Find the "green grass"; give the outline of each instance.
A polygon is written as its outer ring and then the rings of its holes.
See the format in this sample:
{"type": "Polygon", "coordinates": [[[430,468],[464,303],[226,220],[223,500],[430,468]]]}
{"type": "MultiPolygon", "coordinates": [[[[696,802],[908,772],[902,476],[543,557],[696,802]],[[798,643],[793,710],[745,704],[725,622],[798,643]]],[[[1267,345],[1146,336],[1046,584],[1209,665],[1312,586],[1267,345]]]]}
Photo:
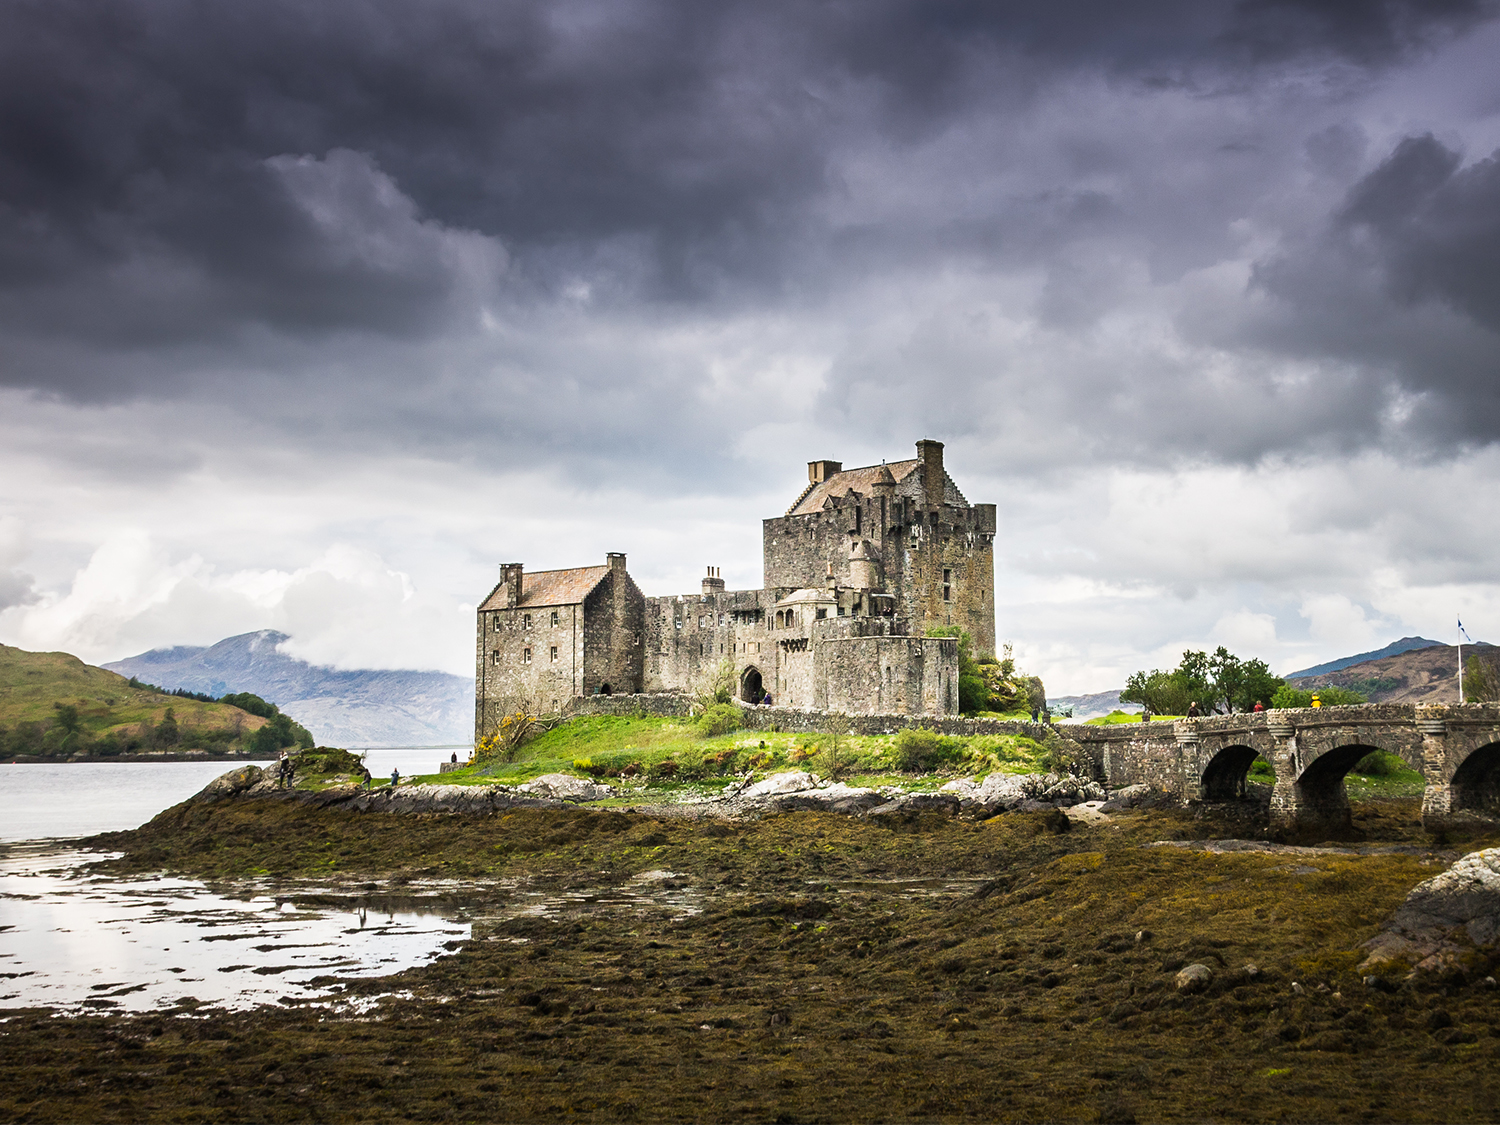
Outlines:
{"type": "MultiPolygon", "coordinates": [[[[742,730],[704,738],[690,720],[654,717],[589,716],[570,720],[527,743],[513,761],[484,763],[441,775],[423,775],[418,780],[457,784],[516,784],[550,773],[592,776],[621,787],[625,792],[714,790],[748,771],[758,776],[799,768],[827,777],[826,735],[742,730]]],[[[1044,748],[1034,740],[1013,734],[944,739],[947,755],[936,785],[946,777],[983,775],[994,771],[1024,773],[1044,769],[1044,748]]],[[[847,735],[839,738],[843,780],[859,784],[917,784],[913,776],[897,770],[896,736],[847,735]]]]}
{"type": "MultiPolygon", "coordinates": [[[[1086,720],[1086,725],[1109,725],[1125,723],[1141,723],[1140,713],[1128,713],[1117,709],[1106,715],[1093,718],[1086,720]]],[[[1183,717],[1172,715],[1152,715],[1152,721],[1174,721],[1183,717]]]]}

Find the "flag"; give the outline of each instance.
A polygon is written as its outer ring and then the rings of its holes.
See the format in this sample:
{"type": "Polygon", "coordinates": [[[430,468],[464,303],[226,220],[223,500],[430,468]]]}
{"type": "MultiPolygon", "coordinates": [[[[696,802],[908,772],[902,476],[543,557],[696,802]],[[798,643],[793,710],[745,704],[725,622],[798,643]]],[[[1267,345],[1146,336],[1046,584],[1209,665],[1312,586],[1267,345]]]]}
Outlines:
{"type": "Polygon", "coordinates": [[[1461,637],[1472,645],[1474,643],[1463,628],[1461,619],[1458,619],[1458,629],[1461,637]]]}

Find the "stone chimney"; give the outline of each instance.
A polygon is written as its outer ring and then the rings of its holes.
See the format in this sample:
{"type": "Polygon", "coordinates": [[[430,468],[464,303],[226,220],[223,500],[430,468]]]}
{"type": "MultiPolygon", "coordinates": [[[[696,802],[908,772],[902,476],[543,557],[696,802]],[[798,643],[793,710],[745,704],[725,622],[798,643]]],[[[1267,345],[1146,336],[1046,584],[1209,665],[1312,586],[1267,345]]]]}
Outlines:
{"type": "Polygon", "coordinates": [[[813,484],[821,483],[842,471],[842,462],[827,460],[820,460],[808,462],[809,481],[813,484]]]}
{"type": "Polygon", "coordinates": [[[725,592],[725,583],[720,575],[719,568],[709,566],[707,570],[707,574],[702,580],[702,594],[711,595],[725,592]]]}
{"type": "Polygon", "coordinates": [[[500,565],[500,579],[504,589],[504,604],[506,608],[515,608],[521,599],[523,588],[523,563],[505,563],[500,565]]]}
{"type": "Polygon", "coordinates": [[[607,565],[613,571],[625,572],[626,568],[626,557],[625,553],[615,552],[607,552],[607,565]]]}
{"type": "Polygon", "coordinates": [[[916,442],[918,458],[922,463],[926,506],[930,509],[938,509],[942,508],[945,492],[945,474],[943,460],[943,443],[927,439],[916,442]]]}

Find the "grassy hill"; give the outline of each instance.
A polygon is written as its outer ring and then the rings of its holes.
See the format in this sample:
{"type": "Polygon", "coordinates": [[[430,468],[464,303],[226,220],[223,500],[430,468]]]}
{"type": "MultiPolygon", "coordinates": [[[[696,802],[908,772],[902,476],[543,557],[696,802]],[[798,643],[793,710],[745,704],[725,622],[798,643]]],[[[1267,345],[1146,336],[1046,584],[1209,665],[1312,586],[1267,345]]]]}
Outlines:
{"type": "Polygon", "coordinates": [[[232,754],[249,753],[254,734],[273,720],[232,706],[166,694],[60,652],[36,653],[0,644],[0,754],[11,759],[22,756],[61,757],[183,753],[232,754]]]}

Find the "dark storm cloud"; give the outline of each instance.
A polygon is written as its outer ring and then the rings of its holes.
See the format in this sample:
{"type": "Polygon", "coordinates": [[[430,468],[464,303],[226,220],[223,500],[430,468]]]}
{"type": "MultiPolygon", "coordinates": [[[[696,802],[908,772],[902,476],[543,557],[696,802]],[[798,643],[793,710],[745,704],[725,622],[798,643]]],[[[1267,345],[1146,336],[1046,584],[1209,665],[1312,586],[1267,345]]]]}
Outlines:
{"type": "Polygon", "coordinates": [[[1440,436],[1488,442],[1500,437],[1500,384],[1494,375],[1500,363],[1500,163],[1494,155],[1465,166],[1463,156],[1427,134],[1403,139],[1382,163],[1354,186],[1320,235],[1306,244],[1294,246],[1258,270],[1257,284],[1281,300],[1262,330],[1272,345],[1364,363],[1370,370],[1388,372],[1411,401],[1414,426],[1440,436]]]}
{"type": "MultiPolygon", "coordinates": [[[[1475,25],[1493,6],[1477,3],[1200,2],[1020,4],[878,0],[840,3],[417,2],[207,4],[160,0],[112,4],[0,0],[0,382],[84,399],[183,394],[209,384],[311,436],[318,424],[476,457],[489,441],[579,451],[583,462],[663,461],[701,447],[725,401],[710,401],[702,358],[640,342],[742,319],[729,335],[756,338],[755,316],[835,306],[850,286],[876,276],[939,275],[951,261],[981,278],[1030,269],[1049,275],[1032,315],[1060,341],[1083,340],[1142,283],[1130,264],[1143,259],[1154,282],[1226,257],[1230,228],[1285,169],[1288,142],[1244,99],[1308,69],[1373,74],[1475,25]],[[1176,114],[1224,104],[1225,119],[1176,133],[1132,112],[1084,137],[1050,100],[1066,84],[1098,87],[1084,113],[1157,97],[1176,114]]],[[[1101,409],[1131,424],[1088,452],[1173,450],[1248,459],[1322,433],[1374,434],[1389,388],[1377,378],[1357,410],[1303,409],[1292,427],[1255,406],[1276,397],[1257,376],[1227,387],[1141,355],[1103,369],[1057,371],[1057,388],[1023,389],[1051,414],[1070,411],[1098,436],[1101,409]],[[1184,416],[1203,418],[1174,446],[1162,442],[1184,416]]],[[[966,328],[936,324],[914,330],[898,364],[847,348],[834,359],[825,404],[845,386],[870,385],[867,402],[893,401],[916,369],[953,388],[942,425],[989,425],[989,415],[965,409],[996,363],[966,328]]],[[[1348,179],[1361,159],[1337,130],[1323,135],[1320,166],[1348,179]]],[[[732,410],[762,405],[771,391],[743,391],[732,410]]],[[[999,393],[1021,402],[1024,369],[999,393]]]]}

